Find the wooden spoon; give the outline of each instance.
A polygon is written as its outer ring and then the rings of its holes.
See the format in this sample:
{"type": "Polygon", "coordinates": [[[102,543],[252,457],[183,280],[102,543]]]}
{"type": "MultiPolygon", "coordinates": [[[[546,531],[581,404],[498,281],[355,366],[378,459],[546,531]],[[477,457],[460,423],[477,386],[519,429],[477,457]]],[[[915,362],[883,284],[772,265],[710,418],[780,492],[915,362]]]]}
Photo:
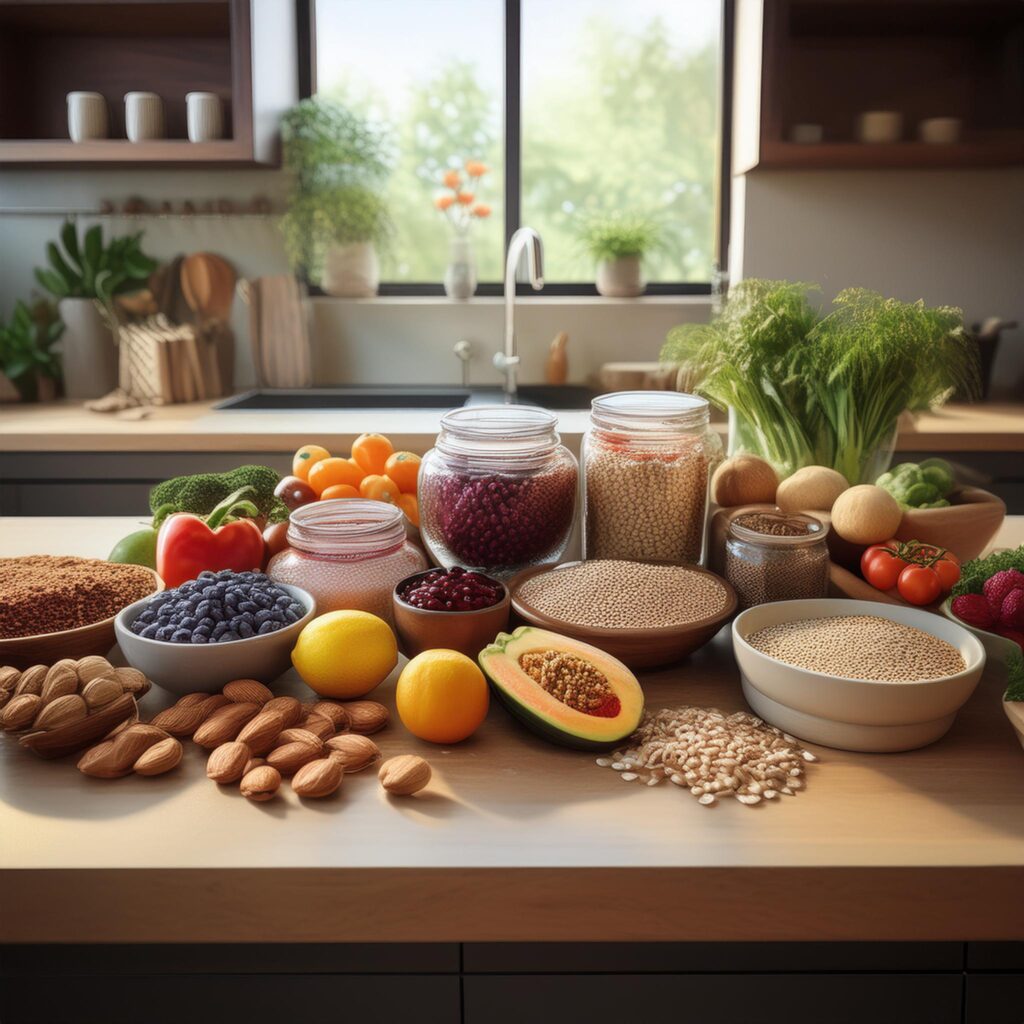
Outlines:
{"type": "Polygon", "coordinates": [[[201,322],[209,319],[227,321],[230,315],[236,281],[235,270],[222,257],[211,253],[195,253],[185,257],[180,268],[181,288],[190,307],[197,314],[201,322]]]}

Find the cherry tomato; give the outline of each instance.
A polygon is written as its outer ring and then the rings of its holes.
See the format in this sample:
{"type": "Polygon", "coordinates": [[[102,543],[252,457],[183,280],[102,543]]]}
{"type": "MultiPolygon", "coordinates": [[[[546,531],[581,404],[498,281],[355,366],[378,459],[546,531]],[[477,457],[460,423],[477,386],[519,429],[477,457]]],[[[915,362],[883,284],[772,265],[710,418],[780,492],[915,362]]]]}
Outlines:
{"type": "Polygon", "coordinates": [[[943,556],[933,563],[932,568],[938,578],[943,593],[950,591],[960,578],[961,573],[960,566],[947,551],[943,556]]]}
{"type": "Polygon", "coordinates": [[[319,461],[309,471],[309,483],[318,496],[322,496],[325,490],[329,487],[340,484],[358,487],[364,475],[363,471],[350,460],[345,458],[333,457],[319,461]]]}
{"type": "Polygon", "coordinates": [[[305,445],[297,450],[293,458],[292,470],[293,475],[304,481],[308,480],[309,472],[313,465],[319,461],[329,458],[330,454],[328,450],[318,445],[305,445]]]}
{"type": "Polygon", "coordinates": [[[370,475],[365,478],[360,485],[359,490],[362,497],[372,500],[395,503],[400,495],[400,490],[390,478],[384,475],[370,475]]]}
{"type": "Polygon", "coordinates": [[[308,504],[317,500],[317,494],[309,483],[296,476],[286,476],[280,481],[275,489],[274,494],[286,505],[289,510],[293,510],[303,505],[308,504]]]}
{"type": "Polygon", "coordinates": [[[887,545],[873,545],[865,550],[861,558],[861,572],[865,579],[878,590],[890,590],[896,586],[901,573],[909,564],[897,555],[896,551],[887,545]]]}
{"type": "Polygon", "coordinates": [[[899,575],[898,584],[899,595],[905,600],[914,605],[924,605],[931,604],[939,598],[942,592],[942,587],[938,576],[932,568],[925,566],[912,564],[907,566],[899,575]]]}
{"type": "Polygon", "coordinates": [[[394,451],[391,441],[382,434],[361,434],[352,445],[352,458],[363,470],[365,474],[384,475],[387,461],[394,451]]]}
{"type": "Polygon", "coordinates": [[[404,494],[416,494],[417,481],[421,460],[419,456],[413,453],[403,451],[394,453],[386,460],[384,473],[396,483],[404,494]]]}
{"type": "Polygon", "coordinates": [[[320,497],[322,500],[343,499],[356,498],[360,497],[360,493],[357,487],[347,484],[335,484],[324,489],[320,497]]]}

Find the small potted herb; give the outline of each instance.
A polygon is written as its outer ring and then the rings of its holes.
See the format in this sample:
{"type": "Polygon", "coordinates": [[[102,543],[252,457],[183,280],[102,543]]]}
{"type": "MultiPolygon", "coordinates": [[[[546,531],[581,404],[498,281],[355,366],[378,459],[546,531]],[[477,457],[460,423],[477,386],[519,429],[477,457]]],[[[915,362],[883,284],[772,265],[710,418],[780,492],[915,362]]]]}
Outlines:
{"type": "Polygon", "coordinates": [[[0,317],[0,372],[13,388],[13,396],[25,401],[50,400],[56,397],[61,371],[60,356],[53,350],[65,328],[53,303],[42,298],[31,307],[21,301],[16,303],[9,321],[5,323],[0,317]]]}
{"type": "Polygon", "coordinates": [[[653,219],[644,215],[632,213],[615,213],[591,216],[583,222],[579,230],[580,241],[596,263],[596,288],[601,295],[612,297],[635,297],[642,294],[646,285],[643,273],[643,257],[661,243],[661,230],[653,219]]]}
{"type": "Polygon", "coordinates": [[[383,129],[335,101],[317,97],[300,102],[282,117],[284,165],[292,177],[287,212],[281,224],[288,258],[298,272],[330,294],[347,297],[375,296],[379,285],[378,249],[390,239],[391,221],[382,193],[391,165],[389,141],[383,129]]]}

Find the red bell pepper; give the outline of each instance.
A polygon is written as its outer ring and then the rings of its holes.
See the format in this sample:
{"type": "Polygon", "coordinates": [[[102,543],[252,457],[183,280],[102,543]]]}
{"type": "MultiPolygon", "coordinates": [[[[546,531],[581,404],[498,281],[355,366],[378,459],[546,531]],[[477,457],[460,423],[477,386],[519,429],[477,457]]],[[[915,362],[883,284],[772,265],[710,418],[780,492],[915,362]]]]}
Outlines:
{"type": "Polygon", "coordinates": [[[241,517],[257,515],[256,505],[245,499],[255,490],[248,485],[228,496],[204,518],[184,512],[173,514],[161,522],[157,538],[156,561],[157,572],[168,587],[175,587],[207,570],[216,571],[227,569],[239,572],[260,569],[263,563],[264,543],[260,529],[251,519],[241,517]]]}

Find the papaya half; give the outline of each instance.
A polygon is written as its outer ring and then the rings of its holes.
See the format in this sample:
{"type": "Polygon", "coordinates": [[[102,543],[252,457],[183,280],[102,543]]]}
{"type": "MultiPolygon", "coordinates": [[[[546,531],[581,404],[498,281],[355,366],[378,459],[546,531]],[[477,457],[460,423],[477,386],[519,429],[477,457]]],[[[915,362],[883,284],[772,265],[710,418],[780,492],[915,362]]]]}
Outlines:
{"type": "Polygon", "coordinates": [[[623,663],[595,647],[550,631],[523,625],[510,634],[502,633],[479,654],[479,661],[501,703],[528,728],[552,742],[583,750],[605,750],[613,748],[637,729],[644,710],[644,697],[637,678],[623,663]]]}

